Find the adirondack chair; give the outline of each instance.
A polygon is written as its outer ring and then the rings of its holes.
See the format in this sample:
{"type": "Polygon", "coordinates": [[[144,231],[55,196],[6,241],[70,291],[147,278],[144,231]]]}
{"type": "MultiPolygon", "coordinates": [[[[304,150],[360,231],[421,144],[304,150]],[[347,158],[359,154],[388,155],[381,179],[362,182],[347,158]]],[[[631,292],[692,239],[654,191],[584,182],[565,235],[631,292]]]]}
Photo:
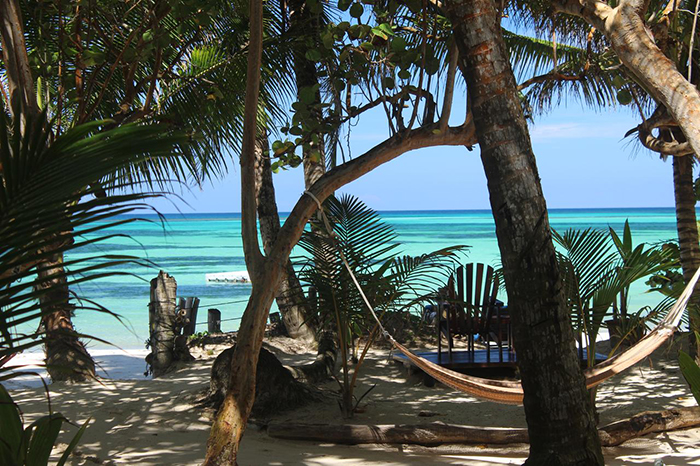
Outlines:
{"type": "Polygon", "coordinates": [[[488,364],[491,360],[491,342],[495,343],[498,350],[498,361],[503,363],[503,353],[504,345],[508,351],[512,349],[510,333],[509,317],[496,299],[499,286],[498,280],[494,275],[494,269],[484,264],[478,263],[471,263],[457,268],[455,272],[450,278],[443,292],[441,309],[438,313],[438,353],[441,358],[442,351],[441,335],[446,337],[448,346],[448,358],[452,361],[453,341],[453,335],[467,336],[467,348],[473,355],[475,351],[475,343],[477,336],[486,346],[486,360],[488,364]]]}

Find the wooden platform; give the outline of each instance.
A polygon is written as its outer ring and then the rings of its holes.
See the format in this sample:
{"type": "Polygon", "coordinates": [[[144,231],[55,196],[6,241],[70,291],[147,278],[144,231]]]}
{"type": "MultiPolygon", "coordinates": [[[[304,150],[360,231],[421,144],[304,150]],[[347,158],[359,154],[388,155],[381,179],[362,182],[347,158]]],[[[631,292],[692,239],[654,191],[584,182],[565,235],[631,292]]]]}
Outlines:
{"type": "MultiPolygon", "coordinates": [[[[465,350],[461,350],[453,351],[451,360],[446,350],[442,352],[441,357],[439,357],[437,351],[423,351],[413,353],[418,356],[443,367],[454,370],[481,368],[515,368],[517,364],[516,352],[503,350],[503,360],[499,360],[499,354],[498,349],[490,349],[490,359],[489,361],[486,349],[477,349],[472,352],[465,350]]],[[[408,363],[406,356],[399,352],[395,352],[392,357],[396,362],[408,363]]],[[[598,353],[596,355],[596,362],[600,362],[606,359],[605,355],[598,353]]],[[[586,364],[587,353],[584,349],[583,354],[582,365],[586,364]]]]}

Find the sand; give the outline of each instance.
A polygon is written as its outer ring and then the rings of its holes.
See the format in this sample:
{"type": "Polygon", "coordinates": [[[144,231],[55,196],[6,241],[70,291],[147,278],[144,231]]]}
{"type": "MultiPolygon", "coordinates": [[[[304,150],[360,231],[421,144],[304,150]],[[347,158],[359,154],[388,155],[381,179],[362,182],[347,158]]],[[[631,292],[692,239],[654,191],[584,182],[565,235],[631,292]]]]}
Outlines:
{"type": "MultiPolygon", "coordinates": [[[[487,465],[521,464],[527,456],[527,445],[499,446],[445,446],[434,448],[402,446],[348,446],[275,440],[266,435],[263,425],[269,421],[375,424],[442,422],[485,426],[522,427],[526,425],[522,408],[482,401],[439,385],[431,388],[424,386],[422,378],[390,360],[390,352],[385,349],[372,349],[361,372],[357,393],[361,394],[371,386],[377,385],[361,404],[362,411],[349,421],[343,420],[338,409],[335,381],[318,387],[325,396],[322,401],[266,419],[259,419],[249,425],[242,443],[239,460],[241,465],[390,465],[447,464],[487,465]]],[[[203,458],[213,411],[198,404],[208,385],[209,372],[215,356],[224,346],[197,350],[197,360],[155,380],[143,376],[145,351],[104,351],[95,353],[98,362],[112,379],[80,385],[50,384],[52,408],[77,423],[93,419],[70,463],[76,465],[104,464],[181,465],[199,464],[203,458]]],[[[599,391],[597,403],[602,425],[647,410],[661,410],[695,403],[679,371],[674,350],[665,353],[660,349],[653,357],[605,383],[599,391]]],[[[667,465],[700,465],[700,428],[643,437],[604,451],[607,465],[653,464],[659,458],[667,465]]],[[[11,393],[23,409],[26,423],[48,411],[45,390],[26,378],[12,385],[11,393]]],[[[295,353],[306,349],[287,339],[276,338],[272,347],[285,364],[299,364],[312,359],[313,353],[295,353]]],[[[70,427],[62,435],[57,453],[63,449],[75,427],[70,427]]],[[[31,362],[32,355],[20,355],[13,363],[31,362]]]]}

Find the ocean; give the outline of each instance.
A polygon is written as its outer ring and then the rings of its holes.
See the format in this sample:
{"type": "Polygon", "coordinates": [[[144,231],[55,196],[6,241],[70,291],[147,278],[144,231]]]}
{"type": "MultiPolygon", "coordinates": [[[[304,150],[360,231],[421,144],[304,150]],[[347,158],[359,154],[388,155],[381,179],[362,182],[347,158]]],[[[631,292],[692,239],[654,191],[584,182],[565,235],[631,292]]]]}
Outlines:
{"type": "MultiPolygon", "coordinates": [[[[216,308],[222,311],[222,328],[227,331],[236,330],[252,287],[245,284],[214,284],[205,282],[205,273],[245,270],[240,233],[240,214],[174,214],[166,215],[163,223],[155,216],[147,217],[151,221],[131,223],[111,231],[121,235],[80,252],[80,256],[100,254],[126,254],[140,257],[152,262],[151,266],[135,265],[119,269],[133,275],[109,277],[82,284],[74,290],[78,295],[95,301],[120,316],[120,320],[108,314],[90,310],[77,310],[74,322],[79,332],[97,337],[125,349],[143,348],[148,335],[149,282],[162,269],[176,278],[179,297],[196,296],[201,299],[197,331],[205,331],[207,309],[216,308]]],[[[472,211],[402,211],[380,212],[380,216],[395,229],[402,254],[418,255],[453,245],[469,245],[466,262],[482,262],[495,265],[500,262],[493,218],[489,210],[472,211]]],[[[555,209],[550,211],[550,222],[556,230],[612,227],[621,233],[625,220],[629,219],[635,244],[642,242],[649,244],[676,239],[675,216],[673,208],[646,208],[642,209],[555,209]]],[[[647,293],[643,281],[633,287],[631,299],[632,309],[657,303],[661,298],[658,293],[647,293]]],[[[106,346],[93,340],[88,346],[94,348],[106,346]]]]}

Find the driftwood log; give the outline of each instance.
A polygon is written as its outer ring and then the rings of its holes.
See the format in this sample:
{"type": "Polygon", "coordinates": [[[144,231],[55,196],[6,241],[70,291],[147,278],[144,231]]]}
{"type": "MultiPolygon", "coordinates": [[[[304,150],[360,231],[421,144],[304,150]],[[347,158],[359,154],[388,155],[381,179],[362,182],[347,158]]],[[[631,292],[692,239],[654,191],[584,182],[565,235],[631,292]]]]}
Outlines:
{"type": "MultiPolygon", "coordinates": [[[[284,423],[270,423],[267,428],[268,436],[275,438],[293,440],[304,440],[342,444],[411,444],[427,446],[435,446],[443,444],[495,444],[528,443],[527,428],[503,428],[467,426],[438,423],[411,425],[343,425],[284,423]]],[[[602,446],[616,446],[628,440],[652,433],[662,432],[700,426],[700,407],[692,407],[653,412],[644,412],[625,420],[617,421],[599,429],[602,446]]]]}

